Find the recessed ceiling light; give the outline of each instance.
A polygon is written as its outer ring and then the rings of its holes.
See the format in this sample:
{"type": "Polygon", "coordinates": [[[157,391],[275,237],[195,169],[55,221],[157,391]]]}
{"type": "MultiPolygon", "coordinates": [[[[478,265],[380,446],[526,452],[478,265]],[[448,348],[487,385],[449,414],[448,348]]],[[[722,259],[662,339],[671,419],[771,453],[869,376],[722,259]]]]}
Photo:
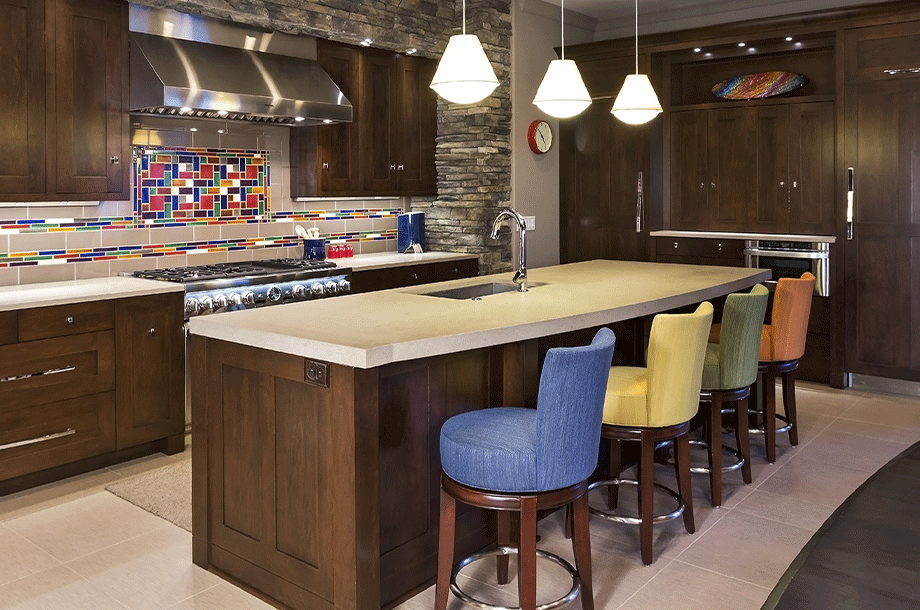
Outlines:
{"type": "Polygon", "coordinates": [[[417,48],[411,48],[406,51],[406,52],[408,55],[412,55],[418,52],[417,48]]]}
{"type": "Polygon", "coordinates": [[[306,119],[304,117],[298,116],[293,119],[297,122],[302,122],[306,119]]]}
{"type": "Polygon", "coordinates": [[[328,124],[330,124],[334,122],[330,119],[323,119],[323,123],[328,124]]]}
{"type": "Polygon", "coordinates": [[[188,130],[191,132],[197,132],[198,129],[193,127],[188,130]]]}
{"type": "Polygon", "coordinates": [[[739,42],[738,45],[740,47],[745,47],[746,45],[746,43],[744,42],[739,42]]]}
{"type": "Polygon", "coordinates": [[[701,48],[697,48],[699,47],[695,48],[694,47],[694,52],[698,53],[701,52],[701,48]]]}
{"type": "Polygon", "coordinates": [[[795,45],[797,47],[801,47],[802,45],[802,43],[800,42],[796,42],[795,45]]]}
{"type": "Polygon", "coordinates": [[[373,42],[373,40],[368,38],[366,38],[359,44],[362,46],[369,47],[373,42]]]}
{"type": "Polygon", "coordinates": [[[218,128],[217,133],[222,134],[224,133],[224,130],[223,129],[219,129],[218,128]]]}
{"type": "Polygon", "coordinates": [[[756,52],[756,49],[752,47],[750,47],[749,49],[748,47],[748,52],[756,52]]]}
{"type": "Polygon", "coordinates": [[[784,39],[787,41],[791,41],[794,39],[790,36],[788,36],[784,39]]]}
{"type": "Polygon", "coordinates": [[[712,53],[710,52],[706,52],[705,55],[705,57],[711,57],[712,55],[712,53]]]}

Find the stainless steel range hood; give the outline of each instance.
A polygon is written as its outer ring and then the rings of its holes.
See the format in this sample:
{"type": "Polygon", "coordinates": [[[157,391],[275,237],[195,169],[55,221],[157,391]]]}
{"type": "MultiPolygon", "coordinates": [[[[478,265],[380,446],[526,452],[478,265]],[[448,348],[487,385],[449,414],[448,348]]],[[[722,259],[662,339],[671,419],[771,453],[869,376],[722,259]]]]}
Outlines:
{"type": "Polygon", "coordinates": [[[199,42],[138,32],[131,32],[130,112],[164,116],[261,122],[296,126],[335,122],[351,122],[353,115],[351,103],[315,60],[199,42]]]}

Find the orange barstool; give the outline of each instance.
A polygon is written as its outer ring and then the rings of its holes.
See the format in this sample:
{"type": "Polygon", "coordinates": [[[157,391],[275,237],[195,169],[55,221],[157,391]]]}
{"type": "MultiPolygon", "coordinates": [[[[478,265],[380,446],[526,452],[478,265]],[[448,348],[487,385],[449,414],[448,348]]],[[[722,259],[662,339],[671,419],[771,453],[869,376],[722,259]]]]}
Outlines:
{"type": "Polygon", "coordinates": [[[750,429],[751,434],[764,434],[768,462],[773,463],[776,458],[776,433],[789,432],[790,445],[798,445],[794,374],[804,353],[809,318],[816,276],[806,271],[799,279],[783,278],[777,282],[770,325],[765,324],[762,329],[756,395],[763,413],[763,427],[750,429]],[[781,376],[785,415],[776,414],[775,383],[777,375],[781,376]],[[776,428],[774,423],[777,418],[785,423],[782,427],[776,428]]]}

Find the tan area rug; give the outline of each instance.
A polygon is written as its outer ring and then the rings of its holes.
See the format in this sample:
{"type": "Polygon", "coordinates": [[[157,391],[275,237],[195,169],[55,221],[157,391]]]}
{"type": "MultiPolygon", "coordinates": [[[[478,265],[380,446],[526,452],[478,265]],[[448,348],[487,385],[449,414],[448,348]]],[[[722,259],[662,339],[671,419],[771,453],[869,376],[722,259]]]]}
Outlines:
{"type": "Polygon", "coordinates": [[[106,487],[108,491],[147,511],[163,518],[186,530],[191,532],[191,460],[183,460],[174,464],[153,470],[149,472],[116,482],[106,487]]]}

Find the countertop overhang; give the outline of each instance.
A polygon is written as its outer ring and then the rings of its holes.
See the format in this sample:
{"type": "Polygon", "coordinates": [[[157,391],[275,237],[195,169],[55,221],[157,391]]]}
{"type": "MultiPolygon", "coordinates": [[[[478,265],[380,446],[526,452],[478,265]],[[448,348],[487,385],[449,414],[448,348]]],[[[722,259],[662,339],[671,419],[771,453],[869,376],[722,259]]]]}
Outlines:
{"type": "Polygon", "coordinates": [[[81,302],[112,299],[176,292],[184,292],[184,287],[180,284],[153,281],[131,277],[112,277],[42,283],[0,287],[0,311],[5,311],[37,307],[63,305],[81,302]]]}
{"type": "Polygon", "coordinates": [[[392,363],[528,340],[644,316],[695,303],[749,287],[770,277],[770,271],[756,269],[600,260],[528,270],[528,280],[533,286],[527,293],[507,292],[470,300],[455,300],[425,295],[435,290],[493,282],[509,283],[513,274],[509,273],[276,306],[195,317],[188,322],[191,334],[358,368],[371,368],[392,363]]]}
{"type": "Polygon", "coordinates": [[[706,239],[764,240],[796,242],[836,243],[836,237],[831,235],[774,234],[758,233],[743,233],[721,232],[664,230],[659,231],[653,231],[648,234],[652,237],[663,237],[680,238],[684,237],[706,239]]]}

